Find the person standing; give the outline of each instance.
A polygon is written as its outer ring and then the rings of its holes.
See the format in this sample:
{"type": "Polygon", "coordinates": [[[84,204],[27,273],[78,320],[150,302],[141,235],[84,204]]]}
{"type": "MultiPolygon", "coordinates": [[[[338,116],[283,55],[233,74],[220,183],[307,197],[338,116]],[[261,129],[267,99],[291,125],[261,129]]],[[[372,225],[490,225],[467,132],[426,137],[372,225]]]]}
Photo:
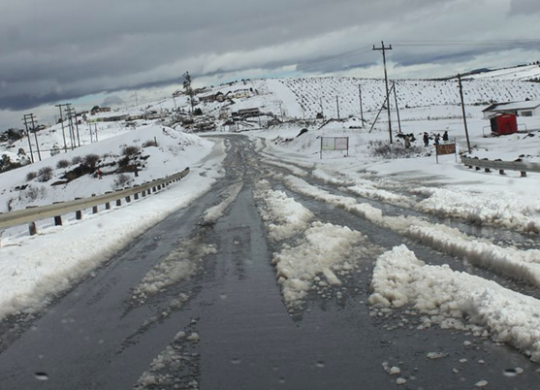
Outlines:
{"type": "Polygon", "coordinates": [[[448,133],[449,132],[445,131],[442,137],[443,142],[446,142],[444,143],[448,142],[449,138],[448,133]]]}
{"type": "Polygon", "coordinates": [[[424,145],[427,147],[429,144],[429,137],[427,132],[424,132],[423,139],[424,145]]]}
{"type": "Polygon", "coordinates": [[[437,133],[435,136],[434,141],[434,145],[437,145],[435,146],[439,145],[440,141],[440,135],[437,133]]]}

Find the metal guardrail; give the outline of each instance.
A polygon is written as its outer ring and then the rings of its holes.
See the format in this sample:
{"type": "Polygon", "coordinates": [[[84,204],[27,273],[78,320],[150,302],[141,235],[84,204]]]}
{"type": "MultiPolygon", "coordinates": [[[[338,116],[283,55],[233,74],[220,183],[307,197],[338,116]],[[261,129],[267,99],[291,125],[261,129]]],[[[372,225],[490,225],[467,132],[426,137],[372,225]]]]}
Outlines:
{"type": "Polygon", "coordinates": [[[115,201],[117,206],[121,205],[122,199],[129,203],[133,195],[135,200],[139,199],[139,194],[144,197],[151,193],[160,190],[173,182],[178,181],[189,174],[189,167],[177,174],[168,177],[121,190],[87,198],[77,199],[73,201],[55,203],[51,205],[34,207],[31,206],[24,210],[19,210],[6,213],[0,213],[0,231],[6,228],[25,224],[29,224],[30,235],[33,235],[37,233],[35,221],[53,217],[56,225],[62,225],[62,221],[61,216],[72,212],[76,212],[76,219],[82,219],[82,210],[92,208],[95,215],[98,211],[98,207],[104,204],[106,209],[110,209],[110,204],[115,201]]]}
{"type": "Polygon", "coordinates": [[[507,170],[519,171],[522,177],[525,177],[527,172],[531,172],[540,173],[540,163],[528,163],[518,162],[498,161],[473,158],[461,157],[462,163],[470,168],[474,167],[478,170],[484,168],[486,172],[490,172],[491,169],[499,170],[499,174],[504,174],[504,171],[507,170]]]}

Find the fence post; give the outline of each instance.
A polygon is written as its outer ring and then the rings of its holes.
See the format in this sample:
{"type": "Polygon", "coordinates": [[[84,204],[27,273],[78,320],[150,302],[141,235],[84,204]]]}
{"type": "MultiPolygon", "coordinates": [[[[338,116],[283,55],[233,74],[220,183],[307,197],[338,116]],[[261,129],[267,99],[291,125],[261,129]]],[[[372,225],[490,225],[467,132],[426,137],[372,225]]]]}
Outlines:
{"type": "Polygon", "coordinates": [[[37,228],[35,222],[30,222],[28,225],[29,229],[29,233],[31,237],[32,236],[37,234],[37,228]]]}
{"type": "Polygon", "coordinates": [[[82,210],[77,210],[76,213],[76,220],[82,220],[82,210]]]}
{"type": "Polygon", "coordinates": [[[55,216],[54,218],[55,226],[62,226],[62,217],[60,216],[55,216]]]}

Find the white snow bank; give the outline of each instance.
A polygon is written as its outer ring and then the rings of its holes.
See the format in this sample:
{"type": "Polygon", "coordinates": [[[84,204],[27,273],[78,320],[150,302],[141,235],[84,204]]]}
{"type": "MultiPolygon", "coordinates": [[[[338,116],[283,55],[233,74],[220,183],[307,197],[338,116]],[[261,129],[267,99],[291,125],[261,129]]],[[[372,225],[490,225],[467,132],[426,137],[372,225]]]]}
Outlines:
{"type": "MultiPolygon", "coordinates": [[[[207,162],[205,166],[192,168],[190,174],[180,181],[170,186],[164,191],[122,207],[90,216],[84,220],[68,222],[62,227],[44,229],[36,236],[4,239],[0,251],[0,319],[20,311],[31,312],[46,305],[51,296],[64,290],[106,261],[136,237],[166,217],[172,212],[186,206],[207,192],[218,176],[217,172],[224,156],[220,142],[214,149],[214,159],[207,162]]],[[[209,153],[211,148],[206,151],[187,163],[195,162],[209,153]]]]}
{"type": "Polygon", "coordinates": [[[359,216],[377,225],[416,240],[435,249],[454,256],[463,257],[473,264],[490,269],[504,276],[508,276],[518,280],[523,280],[536,286],[540,287],[540,250],[528,250],[524,251],[513,248],[504,248],[486,241],[482,241],[475,237],[470,237],[456,229],[439,224],[432,224],[419,218],[410,216],[406,217],[400,217],[384,216],[381,210],[366,204],[358,204],[352,198],[333,195],[310,184],[299,178],[288,176],[284,181],[294,190],[312,197],[320,201],[334,205],[359,216]]]}
{"type": "Polygon", "coordinates": [[[411,304],[419,313],[429,314],[434,321],[444,322],[445,327],[452,326],[460,329],[461,320],[465,319],[475,324],[485,327],[496,341],[507,343],[517,348],[536,361],[540,361],[540,301],[505,288],[494,282],[465,273],[453,271],[447,266],[430,266],[419,260],[406,246],[402,245],[380,256],[377,261],[373,276],[372,285],[373,293],[369,300],[370,305],[399,308],[411,304]],[[458,321],[444,321],[444,318],[456,319],[458,321]]]}
{"type": "Polygon", "coordinates": [[[436,188],[420,188],[415,192],[430,196],[416,205],[417,210],[447,217],[461,218],[468,221],[501,226],[512,229],[517,229],[523,231],[540,232],[540,209],[538,201],[538,197],[525,199],[514,194],[495,192],[488,197],[475,194],[471,197],[471,192],[457,189],[453,190],[436,188]]]}

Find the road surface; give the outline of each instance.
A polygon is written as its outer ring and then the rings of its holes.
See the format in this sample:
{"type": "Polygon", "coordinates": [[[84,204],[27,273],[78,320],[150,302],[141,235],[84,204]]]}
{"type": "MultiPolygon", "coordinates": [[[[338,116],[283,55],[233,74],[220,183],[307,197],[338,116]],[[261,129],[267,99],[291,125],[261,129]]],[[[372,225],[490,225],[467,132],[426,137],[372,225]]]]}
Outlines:
{"type": "MultiPolygon", "coordinates": [[[[1,325],[0,389],[10,390],[23,389],[77,390],[162,389],[253,390],[272,389],[474,389],[484,385],[489,389],[538,389],[539,379],[538,366],[517,350],[467,332],[436,327],[420,329],[421,317],[398,311],[383,312],[374,310],[368,304],[372,271],[377,255],[403,242],[420,257],[436,264],[448,263],[455,269],[473,273],[531,295],[538,295],[533,288],[466,264],[460,259],[432,249],[295,189],[286,178],[299,176],[311,185],[341,197],[351,197],[336,186],[316,180],[307,167],[286,165],[263,154],[260,147],[245,136],[224,136],[227,145],[226,174],[211,191],[190,206],[175,213],[148,231],[97,271],[49,304],[47,310],[33,319],[11,318],[1,325]],[[292,303],[284,296],[273,259],[285,248],[301,238],[307,228],[294,231],[281,241],[270,237],[271,222],[260,217],[265,205],[265,190],[279,191],[311,212],[314,219],[328,226],[346,227],[363,235],[361,245],[369,250],[358,250],[361,265],[341,277],[340,284],[321,283],[303,298],[292,303]]],[[[445,221],[471,235],[486,236],[497,234],[508,240],[521,240],[517,234],[469,226],[458,221],[445,221]]],[[[413,210],[362,199],[392,215],[416,214],[413,210]]]]}

